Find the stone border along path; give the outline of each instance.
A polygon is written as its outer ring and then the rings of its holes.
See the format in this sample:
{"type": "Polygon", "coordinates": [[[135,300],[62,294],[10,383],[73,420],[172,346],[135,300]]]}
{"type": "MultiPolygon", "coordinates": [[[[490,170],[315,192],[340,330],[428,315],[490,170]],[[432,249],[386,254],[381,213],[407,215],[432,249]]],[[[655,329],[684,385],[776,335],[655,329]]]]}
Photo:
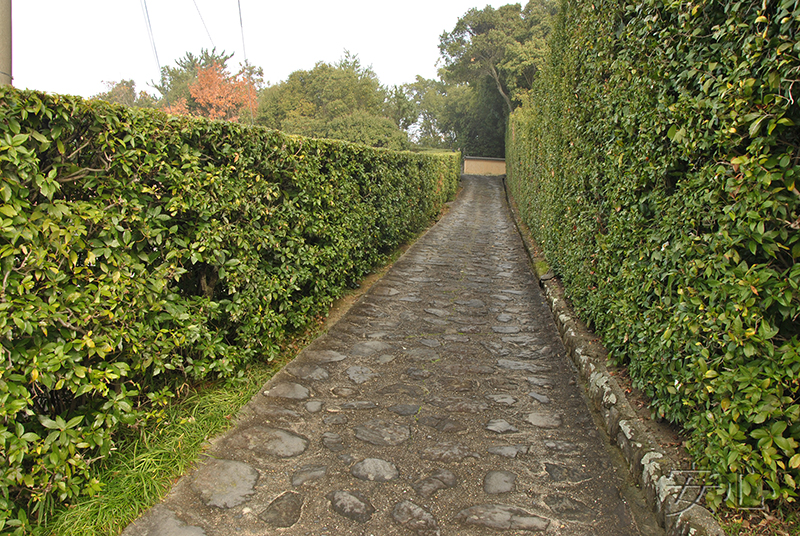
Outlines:
{"type": "MultiPolygon", "coordinates": [[[[692,480],[699,472],[682,470],[680,460],[670,459],[639,418],[616,380],[608,371],[606,366],[607,354],[597,338],[574,313],[566,302],[562,285],[549,272],[540,275],[540,283],[569,356],[578,370],[582,381],[587,388],[590,402],[605,432],[618,448],[638,486],[643,490],[649,506],[656,514],[657,519],[668,535],[724,536],[724,531],[709,510],[703,507],[703,496],[698,482],[692,480]]],[[[506,198],[511,208],[517,228],[534,266],[539,260],[530,233],[523,223],[506,189],[506,198]]]]}
{"type": "Polygon", "coordinates": [[[213,441],[202,461],[176,484],[166,499],[124,530],[123,536],[322,535],[462,535],[542,533],[552,535],[663,535],[640,494],[630,485],[626,469],[613,463],[608,442],[596,425],[529,262],[506,204],[501,178],[464,176],[462,191],[446,216],[414,245],[330,331],[313,342],[242,409],[235,428],[213,441]]]}

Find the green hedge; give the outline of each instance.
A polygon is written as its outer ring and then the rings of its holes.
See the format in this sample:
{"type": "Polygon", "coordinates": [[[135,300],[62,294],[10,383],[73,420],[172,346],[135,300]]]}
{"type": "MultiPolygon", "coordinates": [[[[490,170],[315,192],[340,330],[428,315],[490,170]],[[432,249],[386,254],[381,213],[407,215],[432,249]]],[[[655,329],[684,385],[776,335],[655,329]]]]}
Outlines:
{"type": "Polygon", "coordinates": [[[178,382],[239,375],[250,360],[273,358],[286,334],[304,327],[395,248],[431,222],[456,191],[460,168],[460,155],[421,155],[393,152],[333,141],[306,139],[264,129],[127,108],[75,98],[14,90],[0,87],[0,330],[3,366],[0,370],[0,464],[0,532],[24,530],[27,515],[43,516],[56,503],[98,490],[102,483],[90,479],[92,462],[108,454],[122,428],[147,426],[178,382]]]}
{"type": "Polygon", "coordinates": [[[634,383],[651,397],[657,414],[691,431],[690,449],[700,468],[708,471],[718,487],[708,495],[710,504],[751,505],[760,501],[762,485],[767,499],[793,501],[800,476],[800,321],[800,193],[797,182],[800,172],[800,59],[800,5],[793,0],[663,2],[656,0],[575,0],[563,1],[547,64],[528,104],[514,113],[508,132],[509,184],[522,212],[580,314],[595,328],[616,360],[627,363],[634,383]]]}

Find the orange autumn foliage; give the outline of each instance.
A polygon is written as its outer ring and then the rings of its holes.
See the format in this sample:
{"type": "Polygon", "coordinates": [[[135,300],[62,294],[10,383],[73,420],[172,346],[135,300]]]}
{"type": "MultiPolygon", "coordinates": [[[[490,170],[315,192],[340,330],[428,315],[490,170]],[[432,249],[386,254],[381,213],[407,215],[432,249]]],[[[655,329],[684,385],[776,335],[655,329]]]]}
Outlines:
{"type": "Polygon", "coordinates": [[[234,121],[238,120],[239,111],[244,106],[247,96],[247,81],[232,76],[220,65],[214,61],[211,66],[199,69],[197,79],[189,88],[191,94],[198,106],[198,114],[211,119],[230,120],[234,121]]]}
{"type": "Polygon", "coordinates": [[[161,109],[169,114],[182,115],[187,115],[190,113],[188,108],[187,99],[182,98],[170,104],[166,104],[162,105],[161,109]]]}
{"type": "Polygon", "coordinates": [[[214,61],[210,66],[198,69],[196,78],[189,86],[189,91],[194,102],[190,104],[184,99],[163,108],[167,113],[180,114],[191,114],[215,120],[238,121],[240,114],[248,104],[254,102],[256,90],[255,86],[242,72],[235,76],[230,74],[224,66],[214,61]]]}

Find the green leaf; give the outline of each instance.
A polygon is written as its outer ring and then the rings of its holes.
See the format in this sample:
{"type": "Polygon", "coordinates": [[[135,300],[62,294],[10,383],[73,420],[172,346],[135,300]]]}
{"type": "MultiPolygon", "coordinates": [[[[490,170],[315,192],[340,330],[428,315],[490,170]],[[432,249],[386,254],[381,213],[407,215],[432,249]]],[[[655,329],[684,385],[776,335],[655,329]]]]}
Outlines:
{"type": "Polygon", "coordinates": [[[54,430],[59,428],[58,424],[53,420],[47,417],[43,416],[38,416],[40,422],[45,428],[49,429],[54,430]]]}
{"type": "Polygon", "coordinates": [[[790,440],[781,436],[777,436],[772,438],[776,445],[782,450],[787,453],[793,450],[790,440]]]}
{"type": "Polygon", "coordinates": [[[667,137],[671,140],[674,140],[677,131],[677,127],[676,125],[672,125],[669,129],[667,133],[667,137]]]}
{"type": "Polygon", "coordinates": [[[83,421],[84,417],[83,415],[79,415],[75,417],[74,417],[67,422],[65,427],[66,429],[70,429],[74,428],[83,421]]]}
{"type": "Polygon", "coordinates": [[[769,117],[765,115],[760,117],[751,123],[749,129],[749,133],[750,137],[755,137],[759,132],[761,128],[763,121],[769,117]]]}
{"type": "Polygon", "coordinates": [[[777,421],[771,426],[770,431],[773,436],[777,436],[781,435],[788,425],[788,423],[784,421],[777,421]]]}
{"type": "Polygon", "coordinates": [[[18,213],[11,205],[5,204],[1,206],[0,207],[0,212],[4,215],[9,217],[13,217],[17,215],[18,213]]]}
{"type": "Polygon", "coordinates": [[[750,436],[756,439],[758,439],[765,438],[770,436],[769,432],[765,429],[761,428],[757,428],[750,433],[750,436]]]}

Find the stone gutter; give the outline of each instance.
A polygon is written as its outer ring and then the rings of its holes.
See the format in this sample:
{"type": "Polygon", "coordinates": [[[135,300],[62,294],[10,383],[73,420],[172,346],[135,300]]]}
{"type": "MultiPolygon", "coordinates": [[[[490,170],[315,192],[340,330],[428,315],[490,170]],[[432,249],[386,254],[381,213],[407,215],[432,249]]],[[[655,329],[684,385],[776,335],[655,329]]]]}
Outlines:
{"type": "MultiPolygon", "coordinates": [[[[577,368],[594,410],[598,412],[605,426],[605,430],[613,444],[619,448],[635,481],[642,489],[650,507],[668,536],[724,536],[724,532],[710,512],[699,504],[703,498],[698,486],[692,485],[690,472],[680,470],[679,464],[670,459],[651,435],[633,409],[624,392],[606,367],[606,353],[595,336],[575,314],[565,300],[563,288],[551,273],[541,274],[536,272],[567,352],[577,368]]],[[[514,221],[534,268],[544,259],[537,258],[532,239],[511,198],[504,180],[506,196],[514,221]]]]}

